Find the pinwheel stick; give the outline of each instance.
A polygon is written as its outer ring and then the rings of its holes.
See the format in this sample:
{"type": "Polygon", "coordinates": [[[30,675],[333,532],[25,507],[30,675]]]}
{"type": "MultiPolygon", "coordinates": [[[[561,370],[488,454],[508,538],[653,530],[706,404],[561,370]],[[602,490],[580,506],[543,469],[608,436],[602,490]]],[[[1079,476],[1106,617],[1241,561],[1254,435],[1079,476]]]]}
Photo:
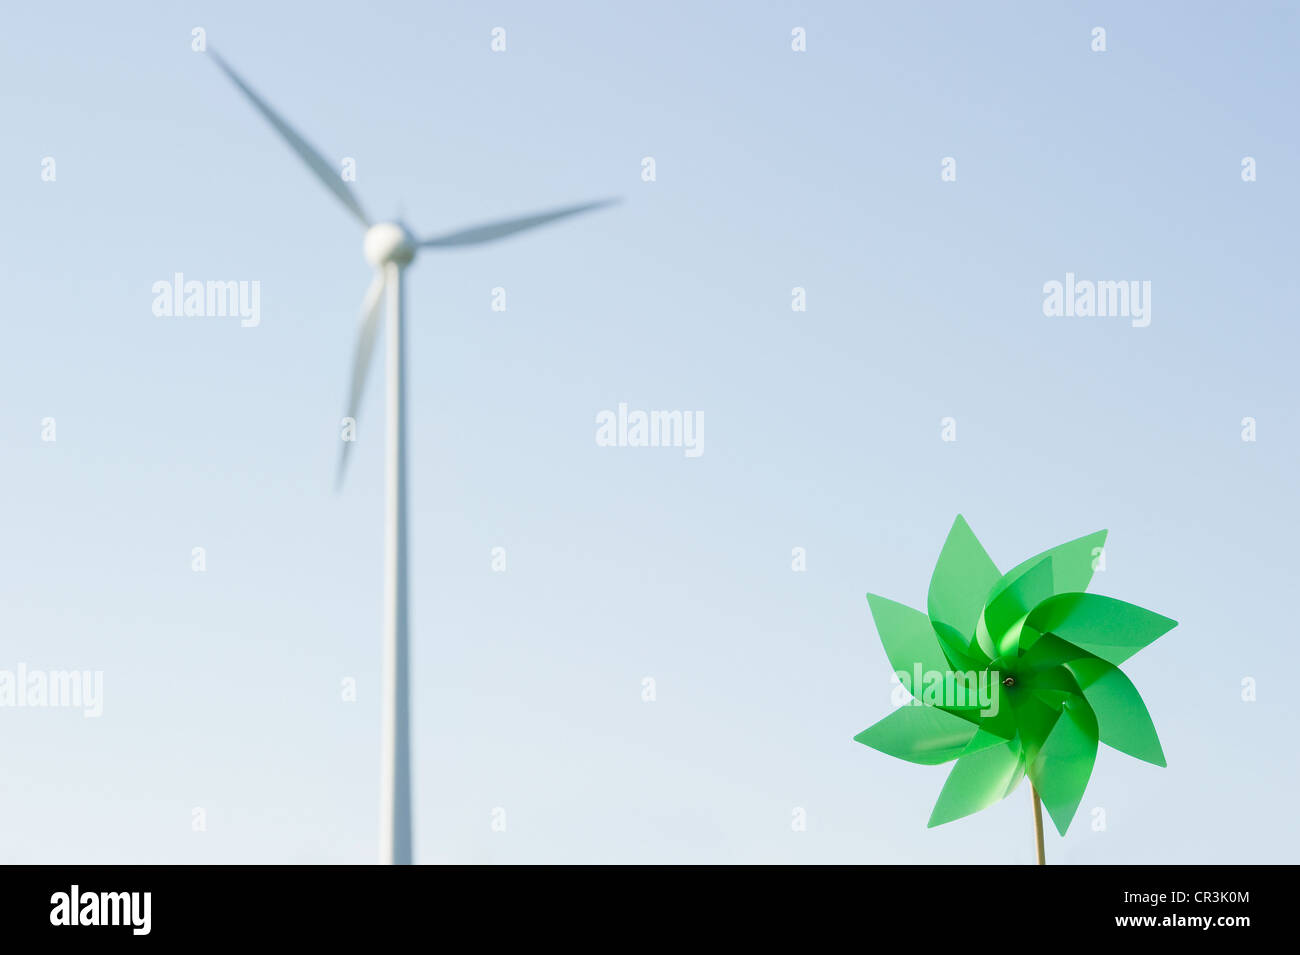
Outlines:
{"type": "Polygon", "coordinates": [[[1033,803],[1035,831],[1036,856],[1038,865],[1045,865],[1044,839],[1041,806],[1040,799],[1035,786],[1031,783],[1031,790],[1033,803]]]}

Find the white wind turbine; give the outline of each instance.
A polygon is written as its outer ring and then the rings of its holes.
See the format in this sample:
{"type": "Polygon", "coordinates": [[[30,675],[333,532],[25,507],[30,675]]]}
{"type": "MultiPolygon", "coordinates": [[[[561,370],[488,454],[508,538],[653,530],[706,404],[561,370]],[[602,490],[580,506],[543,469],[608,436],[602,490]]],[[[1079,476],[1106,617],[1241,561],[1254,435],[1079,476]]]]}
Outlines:
{"type": "MultiPolygon", "coordinates": [[[[412,842],[408,667],[407,560],[403,274],[419,248],[452,248],[488,242],[559,219],[610,205],[618,200],[603,200],[565,207],[523,217],[489,223],[419,240],[400,221],[372,223],[340,174],[229,67],[214,50],[208,50],[214,61],[321,181],[366,228],[363,244],[364,256],[377,272],[363,300],[347,410],[348,418],[356,418],[379,325],[381,301],[387,291],[387,349],[386,524],[384,602],[380,863],[411,864],[412,842]]],[[[343,442],[337,479],[342,480],[351,442],[343,442]]]]}

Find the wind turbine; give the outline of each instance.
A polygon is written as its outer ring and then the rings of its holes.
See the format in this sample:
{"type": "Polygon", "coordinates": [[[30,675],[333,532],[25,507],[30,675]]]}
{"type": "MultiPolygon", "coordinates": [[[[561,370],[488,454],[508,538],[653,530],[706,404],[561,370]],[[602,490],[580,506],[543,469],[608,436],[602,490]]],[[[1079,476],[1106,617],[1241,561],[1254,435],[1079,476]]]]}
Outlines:
{"type": "MultiPolygon", "coordinates": [[[[386,525],[384,596],[380,863],[407,864],[412,863],[412,833],[408,663],[406,471],[405,429],[404,272],[420,248],[445,249],[485,243],[570,216],[607,206],[618,200],[606,199],[480,225],[420,240],[401,221],[372,222],[339,172],[238,76],[214,50],[207,53],[320,180],[366,229],[362,251],[376,272],[363,300],[346,414],[355,422],[380,322],[381,304],[387,294],[387,342],[386,525]]],[[[351,442],[343,442],[337,478],[341,484],[351,442]]]]}

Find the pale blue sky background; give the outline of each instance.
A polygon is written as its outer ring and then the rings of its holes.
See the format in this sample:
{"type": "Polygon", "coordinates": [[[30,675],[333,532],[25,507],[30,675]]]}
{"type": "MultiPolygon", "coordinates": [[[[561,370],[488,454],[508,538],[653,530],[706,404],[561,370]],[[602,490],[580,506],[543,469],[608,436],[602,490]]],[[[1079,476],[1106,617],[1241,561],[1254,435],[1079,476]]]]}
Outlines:
{"type": "Polygon", "coordinates": [[[1181,625],[1126,666],[1154,714],[1170,764],[1162,770],[1105,749],[1070,835],[1048,838],[1049,859],[1076,862],[1278,862],[1297,858],[1296,413],[1296,4],[451,3],[270,5],[264,3],[14,6],[0,42],[0,202],[6,345],[0,352],[0,666],[103,669],[105,713],[0,709],[0,862],[372,862],[377,850],[382,399],[372,386],[347,487],[331,486],[356,313],[369,276],[356,226],[212,65],[189,48],[193,26],[330,157],[356,157],[360,197],[374,215],[403,214],[421,233],[615,193],[624,206],[488,248],[422,258],[409,273],[416,856],[420,862],[650,861],[1023,862],[1033,853],[1028,788],[985,813],[930,831],[924,826],[948,770],[896,762],[851,740],[889,709],[889,671],[863,596],[870,590],[920,607],[945,532],[962,511],[1003,569],[1061,540],[1109,527],[1108,566],[1093,588],[1175,617],[1181,625]],[[594,415],[618,404],[703,411],[706,453],[596,447],[594,415]],[[1065,275],[1152,281],[1152,323],[1043,317],[1041,287],[1065,275]],[[260,280],[262,321],[155,318],[150,286],[180,270],[190,278],[260,280]],[[361,701],[340,703],[340,680],[356,677],[361,701]],[[808,53],[790,52],[791,27],[808,29],[808,53]],[[958,182],[939,181],[941,157],[957,157],[958,182]],[[507,28],[508,53],[489,52],[492,27],[507,28]],[[491,547],[508,548],[508,572],[491,573],[491,547]],[[957,417],[958,442],[940,441],[940,418],[957,417]],[[1108,29],[1108,53],[1089,52],[1095,25],[1108,29]],[[508,288],[508,312],[489,310],[492,287],[508,288]],[[207,548],[207,573],[190,571],[191,547],[207,548]],[[794,285],[808,288],[808,312],[790,311],[794,285]],[[793,546],[807,548],[808,572],[790,572],[793,546]],[[1239,700],[1245,676],[1258,679],[1258,703],[1239,700]],[[1258,159],[1258,182],[1240,181],[1245,155],[1258,159]],[[656,157],[658,182],[639,180],[645,155],[656,157]],[[1258,419],[1258,442],[1239,439],[1246,415],[1258,419]],[[45,416],[57,418],[57,443],[39,440],[45,416]],[[657,680],[658,702],[640,702],[645,675],[657,680]],[[57,182],[40,181],[43,156],[56,158],[57,182]],[[492,808],[506,808],[507,832],[490,831],[492,808]],[[207,810],[207,832],[190,831],[194,806],[207,810]],[[791,832],[793,808],[807,810],[808,832],[791,832]]]}

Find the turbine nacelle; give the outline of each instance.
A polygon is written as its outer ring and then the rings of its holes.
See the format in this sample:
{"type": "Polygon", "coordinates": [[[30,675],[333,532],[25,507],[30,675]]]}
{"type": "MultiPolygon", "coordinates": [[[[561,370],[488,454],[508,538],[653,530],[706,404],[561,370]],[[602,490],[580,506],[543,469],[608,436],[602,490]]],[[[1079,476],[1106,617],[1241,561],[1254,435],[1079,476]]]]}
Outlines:
{"type": "Polygon", "coordinates": [[[373,225],[365,233],[363,245],[365,259],[373,266],[380,267],[390,262],[404,266],[410,263],[414,258],[418,242],[405,226],[398,222],[385,222],[373,225]]]}

